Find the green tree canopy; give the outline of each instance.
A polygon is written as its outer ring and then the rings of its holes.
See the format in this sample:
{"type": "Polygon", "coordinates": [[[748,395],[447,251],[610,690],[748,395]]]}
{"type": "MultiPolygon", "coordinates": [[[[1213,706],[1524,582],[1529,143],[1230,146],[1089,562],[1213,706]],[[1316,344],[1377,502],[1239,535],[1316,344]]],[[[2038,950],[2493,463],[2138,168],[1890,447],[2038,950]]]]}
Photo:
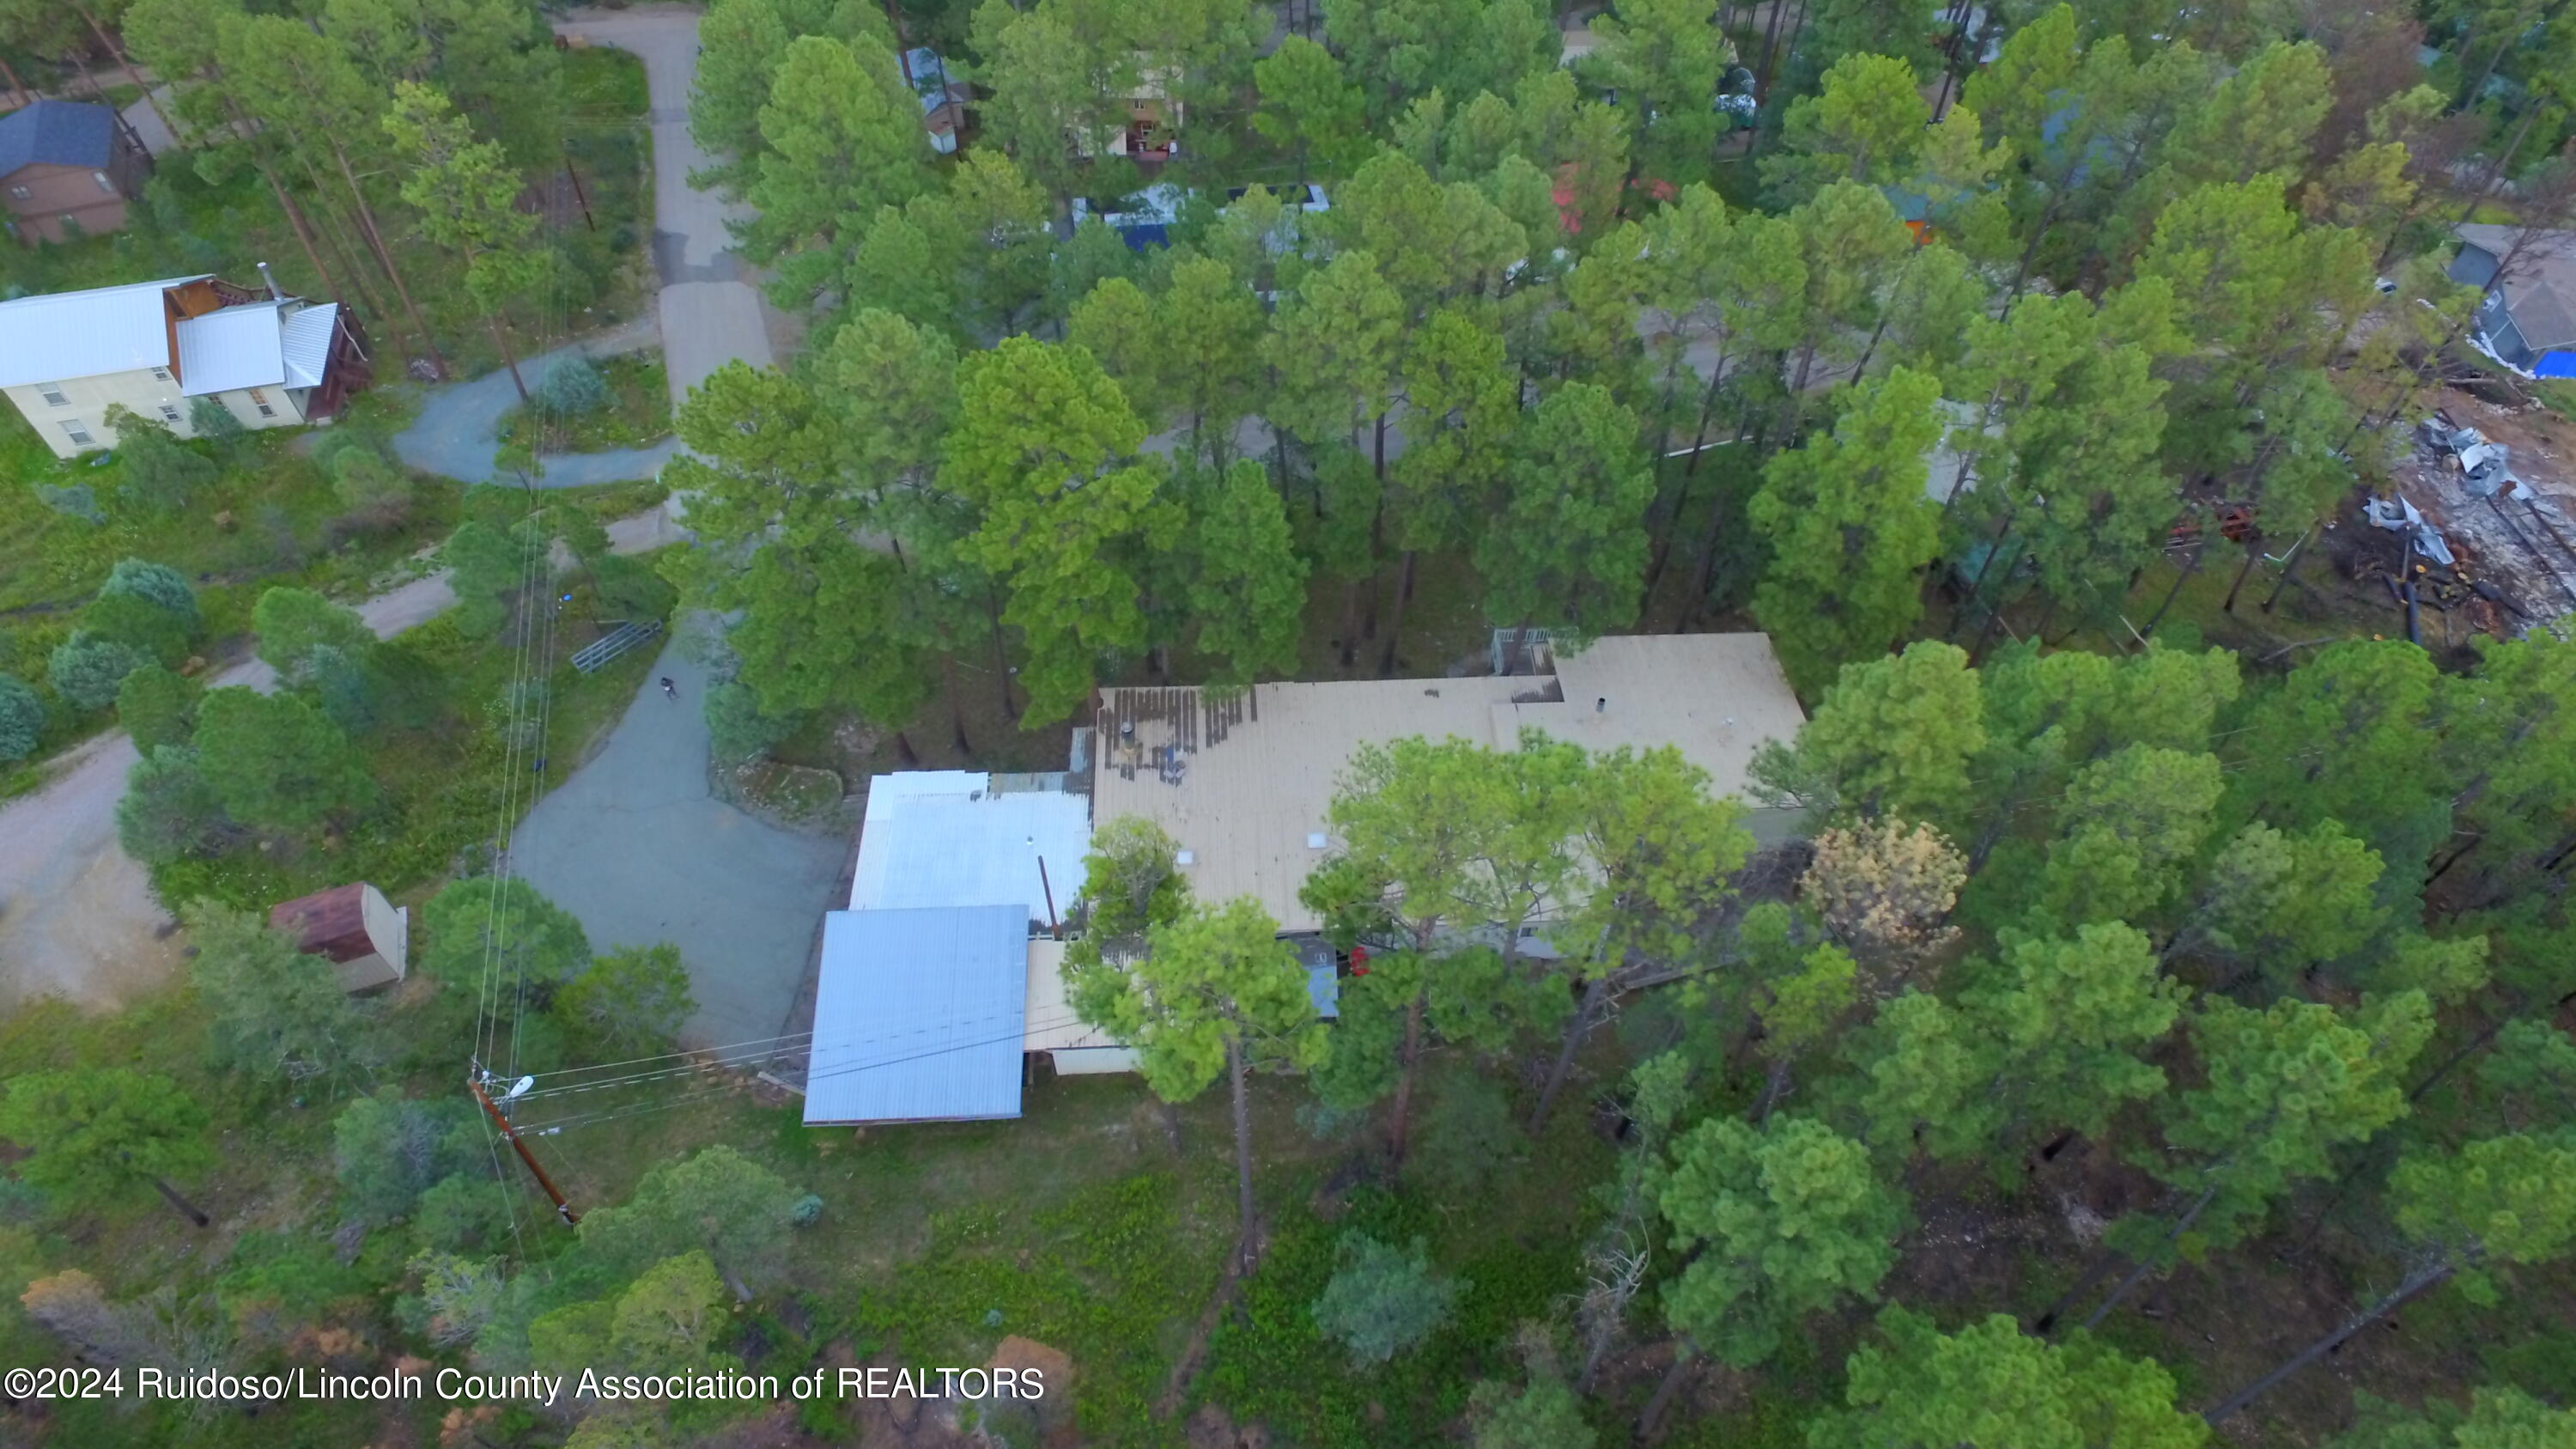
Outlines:
{"type": "Polygon", "coordinates": [[[261,916],[200,901],[185,916],[197,955],[190,964],[189,979],[207,1019],[210,1056],[219,1066],[255,1077],[275,1077],[299,1088],[316,1079],[334,1077],[360,1066],[365,1052],[362,1024],[328,957],[303,952],[294,936],[270,927],[261,916]]]}
{"type": "Polygon", "coordinates": [[[374,805],[380,792],[363,759],[344,733],[313,706],[292,695],[263,695],[237,686],[210,690],[201,702],[195,740],[199,767],[227,815],[247,826],[290,833],[308,832],[331,818],[353,815],[374,805]]]}
{"type": "Polygon", "coordinates": [[[0,1097],[0,1136],[27,1149],[30,1155],[16,1166],[20,1177],[74,1202],[100,1202],[146,1183],[154,1187],[174,1209],[204,1228],[210,1219],[175,1191],[166,1179],[204,1171],[214,1163],[204,1109],[172,1079],[125,1068],[86,1068],[19,1074],[0,1097]]]}
{"type": "Polygon", "coordinates": [[[1674,1330],[1731,1367],[1749,1368],[1769,1359],[1808,1316],[1854,1298],[1869,1301],[1895,1260],[1895,1242],[1906,1211],[1903,1194],[1876,1179],[1866,1149],[1810,1119],[1778,1116],[1760,1130],[1726,1117],[1704,1121],[1675,1141],[1670,1168],[1656,1177],[1651,1191],[1685,1265],[1663,1292],[1666,1316],[1674,1330]]]}
{"type": "Polygon", "coordinates": [[[1866,1344],[1849,1358],[1848,1410],[1817,1419],[1808,1433],[1809,1449],[2090,1449],[2110,1444],[2126,1449],[2195,1449],[2209,1437],[2202,1419],[2175,1407],[2176,1384],[2153,1359],[2131,1358],[2080,1335],[2059,1346],[2025,1334],[2009,1315],[1991,1315],[1947,1335],[1922,1315],[1891,1304],[1876,1319],[1883,1345],[1866,1344]]]}
{"type": "Polygon", "coordinates": [[[1431,1268],[1422,1239],[1402,1248],[1355,1231],[1342,1238],[1335,1271],[1311,1309],[1318,1330],[1347,1347],[1355,1366],[1373,1367],[1421,1345],[1448,1319],[1459,1292],[1458,1281],[1431,1268]]]}
{"type": "Polygon", "coordinates": [[[671,1049],[696,1004],[677,946],[662,943],[647,947],[627,947],[601,954],[556,992],[550,1011],[569,1025],[576,1044],[602,1059],[634,1059],[671,1049]]]}

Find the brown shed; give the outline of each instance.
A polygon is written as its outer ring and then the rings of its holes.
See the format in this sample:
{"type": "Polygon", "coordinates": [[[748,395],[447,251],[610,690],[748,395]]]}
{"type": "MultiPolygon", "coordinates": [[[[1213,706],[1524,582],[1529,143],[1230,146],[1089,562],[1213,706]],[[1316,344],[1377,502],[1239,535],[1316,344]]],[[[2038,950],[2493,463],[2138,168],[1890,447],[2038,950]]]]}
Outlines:
{"type": "Polygon", "coordinates": [[[270,926],[294,935],[305,953],[325,956],[333,962],[344,991],[359,992],[398,982],[406,975],[408,911],[395,909],[373,885],[359,881],[280,903],[269,912],[270,926]]]}

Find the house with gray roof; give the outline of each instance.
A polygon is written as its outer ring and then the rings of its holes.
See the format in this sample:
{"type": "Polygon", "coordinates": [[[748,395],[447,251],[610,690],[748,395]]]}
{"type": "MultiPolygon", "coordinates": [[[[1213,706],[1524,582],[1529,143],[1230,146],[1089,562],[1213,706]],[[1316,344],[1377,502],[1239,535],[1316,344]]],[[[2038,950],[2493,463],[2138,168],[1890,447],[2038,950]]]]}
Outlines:
{"type": "Polygon", "coordinates": [[[2475,321],[2481,337],[2500,360],[2539,377],[2576,377],[2576,231],[2544,230],[2489,224],[2462,224],[2455,229],[2463,244],[2448,273],[2453,280],[2486,291],[2475,321]]]}
{"type": "Polygon", "coordinates": [[[128,199],[135,195],[150,162],[108,106],[46,99],[0,116],[0,224],[27,246],[122,229],[126,221],[128,199]]]}
{"type": "Polygon", "coordinates": [[[117,404],[184,437],[194,434],[195,399],[211,398],[248,429],[296,426],[329,418],[371,379],[365,340],[347,307],[285,295],[272,284],[255,291],[202,275],[0,301],[0,388],[60,458],[116,444],[106,413],[117,404]]]}

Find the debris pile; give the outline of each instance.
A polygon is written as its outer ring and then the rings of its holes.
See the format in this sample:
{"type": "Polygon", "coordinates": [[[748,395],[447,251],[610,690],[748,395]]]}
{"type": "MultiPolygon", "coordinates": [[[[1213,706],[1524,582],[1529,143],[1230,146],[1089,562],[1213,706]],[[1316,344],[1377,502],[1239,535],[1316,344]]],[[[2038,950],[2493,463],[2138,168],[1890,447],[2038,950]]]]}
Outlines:
{"type": "Polygon", "coordinates": [[[2576,610],[2576,524],[2562,495],[2535,485],[2515,469],[2515,449],[2439,409],[2415,428],[2415,451],[2395,464],[2398,488],[2364,503],[2364,520],[2395,535],[2397,565],[2389,569],[2377,549],[2364,549],[2354,575],[2383,574],[2402,600],[2407,583],[2414,583],[2418,601],[2446,609],[2466,605],[2471,628],[2511,636],[2576,610]]]}

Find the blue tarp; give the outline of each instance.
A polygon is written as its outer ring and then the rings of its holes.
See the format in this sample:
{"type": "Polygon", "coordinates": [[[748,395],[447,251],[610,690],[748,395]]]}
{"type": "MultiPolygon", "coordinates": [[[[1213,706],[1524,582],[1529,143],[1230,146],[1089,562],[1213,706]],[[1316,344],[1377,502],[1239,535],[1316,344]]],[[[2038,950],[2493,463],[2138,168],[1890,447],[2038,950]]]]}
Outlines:
{"type": "Polygon", "coordinates": [[[2556,351],[2541,355],[2533,369],[2536,378],[2576,380],[2576,352],[2556,351]]]}

